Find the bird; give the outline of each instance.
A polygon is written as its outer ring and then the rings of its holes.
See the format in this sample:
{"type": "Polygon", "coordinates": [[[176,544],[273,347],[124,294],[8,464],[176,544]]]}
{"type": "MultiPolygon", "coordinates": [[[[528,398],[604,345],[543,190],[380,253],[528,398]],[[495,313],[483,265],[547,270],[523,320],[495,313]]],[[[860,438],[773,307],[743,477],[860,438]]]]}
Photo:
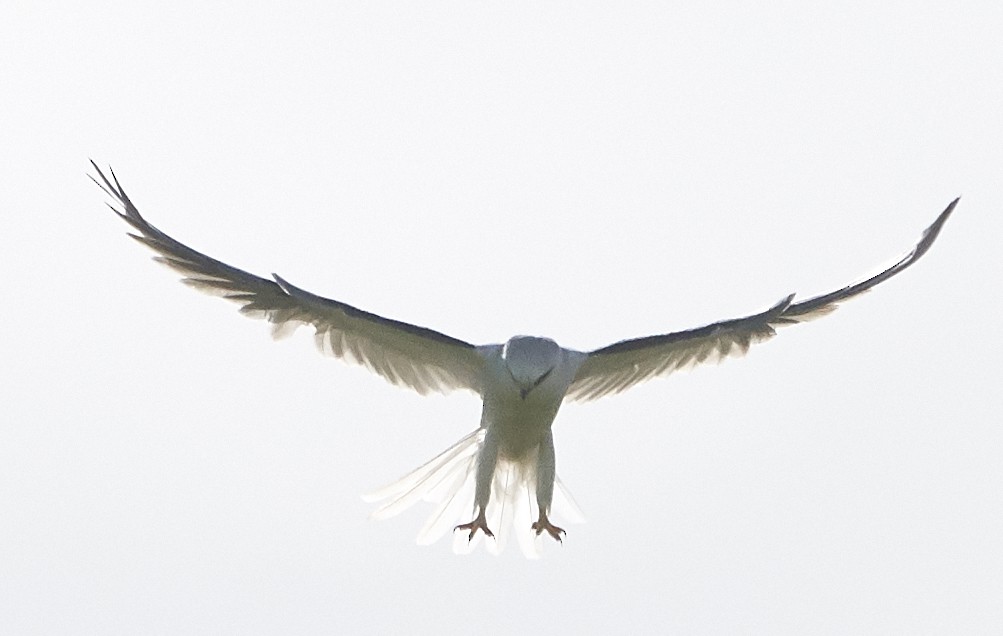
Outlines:
{"type": "Polygon", "coordinates": [[[270,279],[259,277],[198,252],[158,229],[142,216],[109,166],[107,176],[92,159],[97,176],[88,175],[114,202],[107,205],[136,232],[128,235],[158,253],[153,259],[183,274],[184,284],[240,304],[239,313],[271,322],[273,336],[280,337],[304,325],[313,326],[316,345],[323,353],[363,366],[393,384],[424,394],[465,390],[480,395],[482,406],[479,427],[425,464],[386,487],[363,497],[382,504],[371,515],[379,519],[394,516],[422,499],[438,504],[417,538],[420,544],[433,543],[452,529],[454,551],[466,554],[484,538],[489,552],[500,552],[511,529],[526,557],[536,558],[544,536],[562,543],[567,531],[550,520],[553,507],[560,503],[569,521],[581,521],[581,511],[557,476],[552,424],[564,400],[587,401],[622,392],[647,380],[697,365],[744,355],[752,345],[772,339],[779,329],[831,313],[838,305],[901,273],[928,252],[961,198],[954,199],[935,219],[912,249],[886,270],[832,292],[796,302],[792,293],[758,313],[682,331],[624,340],[586,352],[561,347],[551,338],[517,335],[500,344],[475,345],[432,329],[377,315],[340,301],[313,294],[273,273],[270,279]]]}

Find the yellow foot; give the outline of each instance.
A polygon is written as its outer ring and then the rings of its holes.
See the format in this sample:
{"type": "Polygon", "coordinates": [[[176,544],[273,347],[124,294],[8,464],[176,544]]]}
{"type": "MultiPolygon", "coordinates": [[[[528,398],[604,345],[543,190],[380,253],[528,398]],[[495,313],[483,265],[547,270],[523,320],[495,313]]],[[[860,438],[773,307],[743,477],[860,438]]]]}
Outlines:
{"type": "Polygon", "coordinates": [[[475,519],[468,523],[459,525],[454,528],[454,532],[457,530],[469,530],[468,542],[472,540],[478,530],[482,531],[486,536],[494,538],[493,532],[487,527],[485,515],[482,509],[475,519]]]}
{"type": "Polygon", "coordinates": [[[566,534],[564,529],[551,524],[545,513],[541,511],[539,520],[533,523],[531,527],[535,532],[538,537],[545,530],[549,535],[560,543],[562,543],[562,535],[566,534]]]}

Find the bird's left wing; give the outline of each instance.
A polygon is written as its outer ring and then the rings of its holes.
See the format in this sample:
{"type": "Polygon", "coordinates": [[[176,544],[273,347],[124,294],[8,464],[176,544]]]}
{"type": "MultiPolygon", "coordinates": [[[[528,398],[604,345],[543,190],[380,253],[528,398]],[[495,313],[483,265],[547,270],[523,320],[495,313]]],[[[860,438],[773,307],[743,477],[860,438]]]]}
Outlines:
{"type": "Polygon", "coordinates": [[[907,268],[927,252],[957,204],[956,198],[925,231],[917,245],[893,266],[872,277],[834,292],[795,303],[793,293],[762,313],[716,323],[690,330],[623,341],[589,352],[577,373],[566,395],[568,399],[585,401],[620,392],[643,381],[700,363],[721,361],[724,357],[744,355],[752,344],[766,341],[776,335],[776,327],[804,322],[831,312],[842,302],[863,293],[907,268]]]}
{"type": "Polygon", "coordinates": [[[112,171],[110,179],[92,162],[100,180],[90,178],[117,202],[122,209],[109,205],[120,217],[139,232],[131,236],[160,254],[156,260],[182,273],[184,282],[200,290],[239,303],[241,313],[253,317],[264,318],[273,323],[273,335],[283,335],[303,324],[314,326],[316,344],[325,353],[363,365],[395,384],[408,387],[422,394],[432,391],[444,392],[455,389],[468,389],[479,393],[484,359],[471,344],[430,329],[379,316],[338,301],[321,297],[296,287],[273,273],[273,280],[261,278],[213,259],[177,241],[147,222],[125,192],[112,171]]]}

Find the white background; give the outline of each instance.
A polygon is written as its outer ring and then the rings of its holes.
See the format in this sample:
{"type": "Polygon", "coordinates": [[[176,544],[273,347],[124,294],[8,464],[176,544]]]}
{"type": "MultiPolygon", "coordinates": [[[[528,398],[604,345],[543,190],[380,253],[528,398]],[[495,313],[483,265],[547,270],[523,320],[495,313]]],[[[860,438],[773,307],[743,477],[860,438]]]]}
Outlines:
{"type": "Polygon", "coordinates": [[[0,265],[0,631],[7,633],[583,633],[608,631],[702,633],[999,633],[1003,626],[1003,419],[1000,401],[1001,234],[1003,230],[1003,14],[996,3],[615,3],[467,2],[332,3],[5,3],[0,12],[0,265]],[[895,261],[955,195],[964,198],[931,252],[915,268],[818,322],[787,330],[743,359],[660,380],[593,404],[565,406],[555,425],[559,472],[589,519],[531,563],[512,546],[501,555],[454,556],[446,540],[428,548],[412,544],[428,508],[376,523],[359,496],[422,463],[476,426],[480,403],[470,394],[422,398],[315,352],[306,333],[274,345],[265,325],[238,316],[233,305],[186,289],[130,239],[86,174],[88,157],[112,166],[151,222],[197,249],[258,274],[276,272],[311,291],[482,344],[529,332],[580,350],[760,311],[793,290],[804,296],[830,291],[895,261]]]}

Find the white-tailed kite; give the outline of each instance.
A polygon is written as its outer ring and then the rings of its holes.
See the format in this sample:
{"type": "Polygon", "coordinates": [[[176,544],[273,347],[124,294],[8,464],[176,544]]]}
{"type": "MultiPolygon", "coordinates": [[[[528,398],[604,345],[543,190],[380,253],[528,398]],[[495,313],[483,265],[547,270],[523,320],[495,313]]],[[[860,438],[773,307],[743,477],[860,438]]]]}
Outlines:
{"type": "Polygon", "coordinates": [[[487,547],[495,553],[503,547],[507,530],[511,525],[526,556],[535,556],[543,532],[560,542],[566,531],[550,522],[552,505],[565,503],[570,517],[580,514],[556,477],[552,423],[564,399],[585,401],[620,392],[643,381],[694,365],[745,354],[750,345],[772,339],[778,327],[803,322],[831,312],[838,304],[868,290],[909,267],[927,252],[959,201],[955,198],[924,233],[916,246],[893,266],[870,278],[824,295],[794,303],[793,293],[762,312],[685,331],[621,341],[587,353],[564,348],[549,338],[516,335],[505,343],[476,346],[433,330],[384,317],[302,290],[275,274],[267,280],[217,261],[182,244],[145,221],[114,175],[109,180],[92,160],[100,181],[91,177],[122,209],[111,208],[139,233],[129,235],[161,254],[154,259],[184,274],[183,283],[241,304],[240,313],[272,322],[274,335],[285,334],[306,323],[314,326],[316,343],[323,352],[364,366],[394,384],[411,388],[421,394],[465,389],[477,393],[484,400],[479,428],[421,467],[369,498],[386,501],[373,515],[379,519],[395,515],[422,498],[439,505],[419,535],[419,543],[430,543],[452,528],[456,551],[469,552],[483,535],[492,538],[487,547]]]}

